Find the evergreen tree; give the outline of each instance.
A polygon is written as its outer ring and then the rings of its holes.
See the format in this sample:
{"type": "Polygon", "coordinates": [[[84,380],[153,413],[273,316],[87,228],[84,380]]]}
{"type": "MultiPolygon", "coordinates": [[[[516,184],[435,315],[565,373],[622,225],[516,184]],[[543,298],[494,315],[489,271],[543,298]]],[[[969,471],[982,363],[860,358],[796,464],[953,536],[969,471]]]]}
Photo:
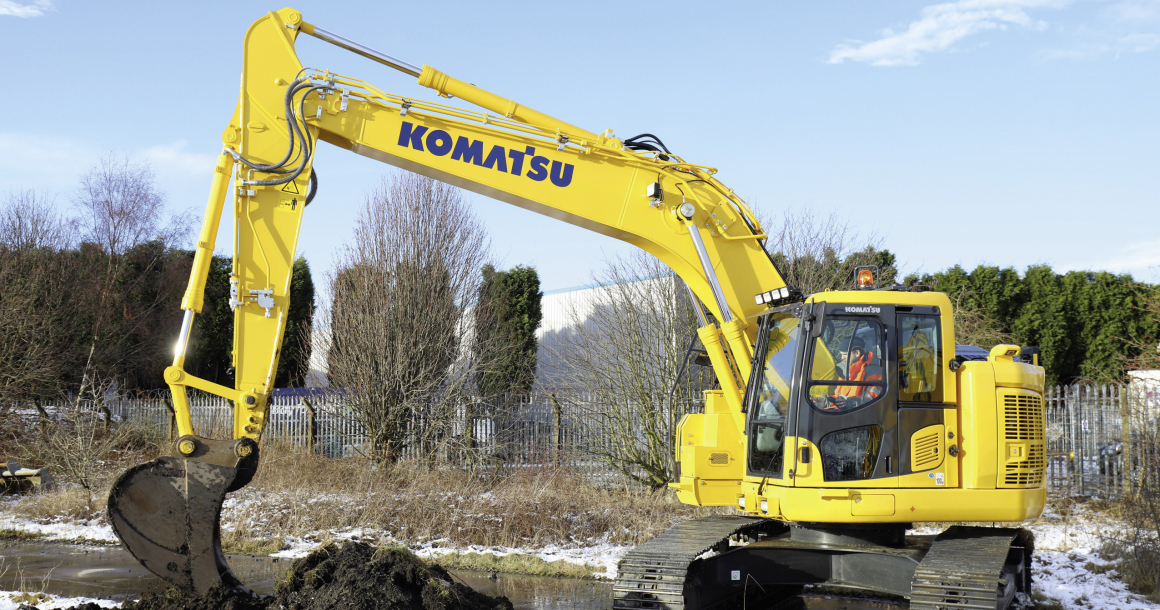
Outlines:
{"type": "Polygon", "coordinates": [[[303,384],[309,367],[311,348],[311,339],[310,335],[315,307],[315,290],[308,262],[302,255],[293,264],[289,290],[290,302],[287,314],[287,325],[282,341],[275,387],[295,387],[303,384]]]}
{"type": "Polygon", "coordinates": [[[492,265],[485,265],[482,270],[484,280],[480,288],[476,316],[476,329],[474,350],[477,360],[487,363],[477,369],[476,382],[480,395],[490,398],[509,393],[525,394],[530,392],[535,380],[537,345],[535,333],[542,319],[540,282],[536,270],[531,267],[518,266],[508,271],[496,271],[492,265]]]}
{"type": "Polygon", "coordinates": [[[993,321],[1001,333],[1009,333],[1012,342],[1040,347],[1048,384],[1075,382],[1078,378],[1105,382],[1121,379],[1125,364],[1140,354],[1140,338],[1157,332],[1155,321],[1139,314],[1152,287],[1136,281],[1130,276],[1099,272],[1074,271],[1059,275],[1046,265],[1031,266],[1021,276],[1015,269],[981,265],[969,272],[958,266],[919,278],[912,276],[907,281],[918,279],[949,295],[954,302],[993,321]]]}
{"type": "Polygon", "coordinates": [[[202,312],[196,315],[194,327],[186,363],[186,370],[203,379],[229,387],[233,387],[234,381],[232,357],[234,313],[229,306],[229,279],[233,263],[229,257],[214,255],[211,261],[208,272],[202,312]]]}

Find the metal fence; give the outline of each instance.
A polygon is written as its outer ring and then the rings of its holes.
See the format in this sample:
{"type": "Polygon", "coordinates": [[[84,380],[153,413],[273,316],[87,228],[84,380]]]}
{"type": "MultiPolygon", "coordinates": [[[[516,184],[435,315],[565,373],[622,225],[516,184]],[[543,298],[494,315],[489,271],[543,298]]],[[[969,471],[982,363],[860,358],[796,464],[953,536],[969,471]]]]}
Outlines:
{"type": "MultiPolygon", "coordinates": [[[[590,459],[591,450],[616,441],[597,432],[591,422],[581,422],[593,399],[582,394],[558,398],[549,394],[537,394],[489,404],[472,399],[471,446],[476,455],[494,463],[520,465],[562,462],[589,470],[604,470],[603,466],[590,459]]],[[[293,395],[274,395],[262,442],[314,448],[319,454],[329,457],[351,457],[370,453],[370,439],[365,428],[356,417],[348,398],[339,392],[320,391],[293,395]]],[[[108,398],[103,403],[115,421],[129,421],[148,428],[159,437],[173,438],[177,432],[168,396],[142,398],[108,398]]],[[[466,429],[468,408],[451,407],[455,421],[442,423],[443,431],[432,435],[431,426],[419,408],[412,416],[401,459],[416,459],[423,456],[450,457],[452,441],[439,448],[440,435],[459,437],[466,429]]],[[[189,391],[189,398],[194,427],[202,435],[228,439],[232,434],[232,408],[226,399],[196,391],[189,391]]],[[[698,401],[684,408],[700,411],[701,406],[698,401]]],[[[633,411],[632,405],[620,407],[633,411]]]]}
{"type": "MultiPolygon", "coordinates": [[[[1048,489],[1054,493],[1115,499],[1140,487],[1150,477],[1160,476],[1160,433],[1156,430],[1160,415],[1160,384],[1104,385],[1078,385],[1048,387],[1045,396],[1048,489]]],[[[578,420],[587,412],[584,395],[557,400],[551,395],[534,395],[503,404],[500,415],[476,400],[471,423],[473,450],[497,463],[516,465],[562,462],[590,470],[607,470],[588,456],[612,439],[578,420]]],[[[303,447],[312,446],[321,455],[337,458],[368,454],[370,447],[367,432],[355,417],[346,397],[338,392],[317,392],[301,395],[275,395],[262,441],[303,447]]],[[[175,429],[168,397],[109,398],[103,403],[115,420],[130,421],[152,428],[158,436],[174,437],[175,429]]],[[[191,390],[190,401],[194,425],[200,434],[221,438],[231,437],[233,407],[223,398],[191,390]]],[[[422,442],[424,422],[418,414],[410,421],[411,436],[400,458],[410,459],[433,454],[422,442]]],[[[464,408],[451,434],[462,435],[467,423],[464,408]]],[[[698,405],[686,405],[687,410],[698,411],[698,405]]]]}
{"type": "Polygon", "coordinates": [[[1075,385],[1050,387],[1046,393],[1047,445],[1048,456],[1047,473],[1049,490],[1064,495],[1075,495],[1117,499],[1136,490],[1154,475],[1158,462],[1157,416],[1160,412],[1160,388],[1141,383],[1128,385],[1075,385]]]}

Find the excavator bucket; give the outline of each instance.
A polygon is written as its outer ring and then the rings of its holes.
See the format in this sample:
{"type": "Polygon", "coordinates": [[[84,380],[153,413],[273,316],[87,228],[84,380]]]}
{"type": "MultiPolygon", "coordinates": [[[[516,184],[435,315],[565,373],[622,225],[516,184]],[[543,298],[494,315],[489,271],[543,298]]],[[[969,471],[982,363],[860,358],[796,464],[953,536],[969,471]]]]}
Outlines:
{"type": "Polygon", "coordinates": [[[240,488],[249,482],[257,466],[257,446],[252,440],[220,441],[187,436],[178,440],[177,447],[193,451],[180,451],[191,457],[162,457],[131,468],[121,475],[113,486],[108,503],[108,517],[116,533],[129,552],[146,568],[174,586],[200,595],[219,583],[236,590],[248,590],[231,572],[221,547],[220,514],[226,493],[240,488]]]}

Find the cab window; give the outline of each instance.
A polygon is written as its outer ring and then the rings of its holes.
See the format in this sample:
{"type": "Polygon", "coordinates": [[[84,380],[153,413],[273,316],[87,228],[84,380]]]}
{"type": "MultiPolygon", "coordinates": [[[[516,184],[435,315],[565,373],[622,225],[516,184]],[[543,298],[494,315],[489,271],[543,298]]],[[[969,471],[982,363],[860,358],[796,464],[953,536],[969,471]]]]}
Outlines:
{"type": "Polygon", "coordinates": [[[928,402],[941,403],[943,399],[942,368],[942,353],[939,329],[939,316],[925,315],[900,314],[897,318],[899,333],[899,400],[910,402],[928,402]]]}
{"type": "Polygon", "coordinates": [[[848,412],[870,404],[882,398],[886,392],[883,362],[885,335],[882,325],[872,318],[826,318],[820,335],[814,340],[808,400],[815,408],[828,413],[848,412]]]}
{"type": "Polygon", "coordinates": [[[800,318],[788,313],[776,313],[769,319],[765,352],[756,390],[756,410],[750,436],[749,466],[752,471],[764,473],[781,479],[784,460],[784,430],[787,414],[795,351],[799,335],[800,318]]]}

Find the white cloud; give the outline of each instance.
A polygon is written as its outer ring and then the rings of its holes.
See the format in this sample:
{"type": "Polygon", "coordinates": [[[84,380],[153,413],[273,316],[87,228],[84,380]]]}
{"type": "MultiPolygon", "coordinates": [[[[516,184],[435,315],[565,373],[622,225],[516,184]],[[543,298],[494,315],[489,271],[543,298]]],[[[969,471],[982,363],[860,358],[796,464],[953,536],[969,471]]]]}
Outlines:
{"type": "Polygon", "coordinates": [[[1122,0],[1109,7],[1108,12],[1114,21],[1140,24],[1160,22],[1160,0],[1122,0]]]}
{"type": "Polygon", "coordinates": [[[1049,49],[1042,51],[1039,55],[1039,59],[1043,61],[1062,60],[1087,60],[1107,56],[1117,57],[1129,53],[1141,53],[1150,51],[1160,47],[1160,34],[1146,33],[1140,33],[1122,36],[1118,38],[1096,42],[1087,42],[1068,49],[1049,49]]]}
{"type": "Polygon", "coordinates": [[[21,4],[12,0],[0,0],[0,16],[11,16],[23,18],[36,17],[44,15],[45,11],[53,10],[52,0],[36,0],[30,4],[21,4]]]}
{"type": "Polygon", "coordinates": [[[1034,29],[1044,29],[1047,23],[1032,18],[1025,9],[1040,8],[1060,8],[1071,0],[960,0],[954,2],[923,7],[921,18],[910,23],[903,32],[886,29],[880,39],[865,43],[858,41],[837,46],[831,53],[828,63],[837,64],[847,60],[865,62],[877,66],[898,66],[917,65],[924,54],[951,50],[958,41],[977,33],[990,30],[1005,30],[1012,26],[1034,29]]]}
{"type": "Polygon", "coordinates": [[[216,156],[201,153],[187,152],[188,144],[184,139],[169,144],[150,147],[143,152],[143,156],[156,168],[160,171],[168,170],[182,173],[195,174],[209,176],[216,162],[216,156]]]}

